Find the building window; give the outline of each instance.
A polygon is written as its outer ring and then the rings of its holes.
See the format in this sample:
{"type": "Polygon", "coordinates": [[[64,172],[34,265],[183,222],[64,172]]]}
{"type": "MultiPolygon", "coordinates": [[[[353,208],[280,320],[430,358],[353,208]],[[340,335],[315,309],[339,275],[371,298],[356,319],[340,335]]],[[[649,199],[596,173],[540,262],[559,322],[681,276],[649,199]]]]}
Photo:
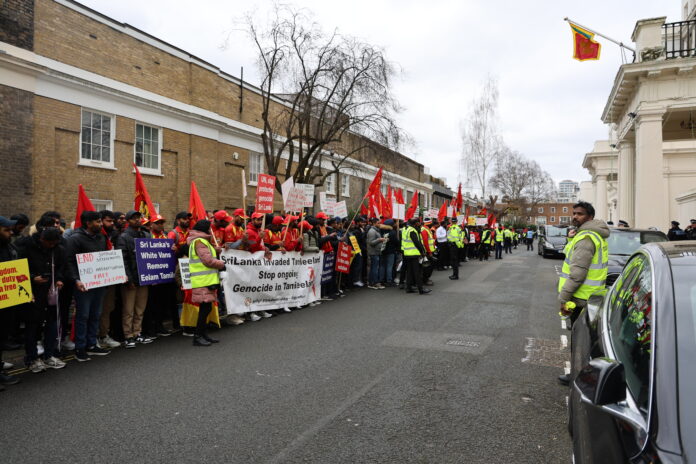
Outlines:
{"type": "Polygon", "coordinates": [[[255,185],[258,181],[258,175],[263,173],[263,157],[260,153],[250,152],[249,157],[249,183],[255,185]]]}
{"type": "Polygon", "coordinates": [[[561,225],[566,225],[570,224],[570,216],[560,216],[559,219],[561,225]]]}
{"type": "Polygon", "coordinates": [[[342,176],[341,174],[341,196],[344,197],[349,197],[350,195],[350,178],[347,174],[343,174],[342,176]]]}
{"type": "Polygon", "coordinates": [[[82,110],[81,133],[80,156],[80,164],[101,167],[113,168],[112,143],[112,116],[98,113],[92,111],[82,110]]]}
{"type": "Polygon", "coordinates": [[[538,216],[536,221],[538,225],[542,225],[546,224],[546,217],[544,216],[538,216]]]}
{"type": "Polygon", "coordinates": [[[555,213],[556,211],[556,207],[550,207],[550,211],[551,213],[555,213]]]}
{"type": "Polygon", "coordinates": [[[550,222],[551,223],[555,223],[555,216],[551,216],[550,219],[549,223],[550,222]]]}
{"type": "Polygon", "coordinates": [[[335,194],[336,190],[336,174],[334,173],[327,176],[325,182],[325,191],[329,194],[335,194]]]}
{"type": "Polygon", "coordinates": [[[143,173],[161,174],[161,130],[157,128],[141,124],[136,124],[135,153],[135,163],[143,173]]]}
{"type": "Polygon", "coordinates": [[[532,210],[532,208],[531,207],[527,207],[526,210],[527,212],[531,212],[532,210]]]}
{"type": "Polygon", "coordinates": [[[562,210],[563,213],[568,213],[568,207],[563,207],[562,210]]]}
{"type": "Polygon", "coordinates": [[[113,201],[111,200],[91,199],[91,201],[97,212],[108,210],[113,211],[113,201]]]}
{"type": "Polygon", "coordinates": [[[538,209],[538,213],[542,213],[542,214],[544,213],[544,209],[543,207],[539,207],[538,209]]]}

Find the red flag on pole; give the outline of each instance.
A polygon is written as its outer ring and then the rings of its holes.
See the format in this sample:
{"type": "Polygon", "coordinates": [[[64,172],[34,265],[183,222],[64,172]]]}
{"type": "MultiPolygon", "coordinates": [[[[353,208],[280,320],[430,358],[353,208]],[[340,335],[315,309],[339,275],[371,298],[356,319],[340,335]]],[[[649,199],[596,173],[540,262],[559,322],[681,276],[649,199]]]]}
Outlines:
{"type": "Polygon", "coordinates": [[[380,215],[384,217],[385,218],[392,218],[392,211],[391,202],[387,200],[381,192],[379,192],[380,200],[380,215]]]}
{"type": "Polygon", "coordinates": [[[380,167],[369,187],[366,196],[370,197],[375,195],[376,193],[380,191],[383,169],[384,168],[380,167]]]}
{"type": "Polygon", "coordinates": [[[78,189],[78,198],[76,214],[75,222],[74,227],[76,229],[82,227],[80,216],[85,211],[96,211],[89,198],[86,194],[82,185],[83,184],[79,184],[78,189]]]}
{"type": "Polygon", "coordinates": [[[151,200],[146,188],[142,177],[137,166],[133,164],[136,176],[135,183],[135,189],[134,210],[140,212],[143,218],[149,220],[153,215],[158,214],[151,200]]]}
{"type": "Polygon", "coordinates": [[[369,217],[378,217],[380,216],[379,205],[378,207],[376,196],[372,195],[370,195],[368,199],[369,213],[369,217]]]}
{"type": "Polygon", "coordinates": [[[484,208],[480,210],[478,214],[481,215],[486,215],[487,213],[487,208],[484,207],[484,208]]]}
{"type": "Polygon", "coordinates": [[[462,191],[461,192],[462,186],[460,182],[458,189],[458,192],[456,198],[456,210],[460,212],[462,211],[463,202],[462,191]]]}
{"type": "Polygon", "coordinates": [[[395,193],[394,195],[397,202],[397,203],[401,204],[405,204],[405,199],[404,201],[403,193],[402,189],[395,189],[395,193]]]}
{"type": "Polygon", "coordinates": [[[444,202],[441,206],[438,215],[438,221],[442,222],[446,216],[447,218],[447,202],[444,202]]]}
{"type": "Polygon", "coordinates": [[[363,202],[360,207],[360,214],[366,217],[369,216],[369,212],[368,209],[363,202]]]}
{"type": "Polygon", "coordinates": [[[496,218],[494,214],[492,213],[488,215],[488,220],[487,222],[489,227],[496,223],[496,218]]]}
{"type": "Polygon", "coordinates": [[[198,192],[194,181],[191,181],[191,185],[189,205],[189,211],[192,215],[192,216],[196,221],[200,220],[207,219],[206,211],[198,192]]]}
{"type": "Polygon", "coordinates": [[[406,212],[405,216],[405,220],[409,220],[414,217],[415,214],[418,208],[419,195],[417,190],[416,190],[413,195],[412,199],[411,200],[411,204],[406,212]]]}

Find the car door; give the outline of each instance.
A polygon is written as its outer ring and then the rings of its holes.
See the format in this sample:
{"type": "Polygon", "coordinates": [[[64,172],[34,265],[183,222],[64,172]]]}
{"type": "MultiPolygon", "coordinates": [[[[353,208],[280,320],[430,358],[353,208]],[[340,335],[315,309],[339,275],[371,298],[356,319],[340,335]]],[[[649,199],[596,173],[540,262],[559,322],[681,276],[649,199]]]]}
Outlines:
{"type": "Polygon", "coordinates": [[[633,457],[642,450],[646,442],[650,411],[650,398],[653,377],[652,372],[653,367],[651,345],[654,301],[653,288],[653,271],[649,258],[641,253],[636,255],[627,263],[624,273],[628,278],[614,288],[605,325],[607,345],[604,353],[623,364],[627,386],[625,412],[635,419],[633,426],[616,420],[617,430],[620,440],[612,446],[621,447],[627,457],[633,457]],[[636,422],[641,425],[636,428],[636,422]]]}

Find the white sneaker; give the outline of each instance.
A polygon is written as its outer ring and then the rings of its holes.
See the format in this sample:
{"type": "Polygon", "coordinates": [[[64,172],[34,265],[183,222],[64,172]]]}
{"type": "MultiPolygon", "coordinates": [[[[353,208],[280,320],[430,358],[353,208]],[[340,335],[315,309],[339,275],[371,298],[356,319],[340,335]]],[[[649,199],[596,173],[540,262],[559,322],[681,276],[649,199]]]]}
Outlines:
{"type": "Polygon", "coordinates": [[[61,344],[62,346],[62,348],[64,348],[69,351],[71,351],[75,349],[75,345],[74,342],[71,341],[69,337],[65,337],[65,338],[61,344]]]}
{"type": "Polygon", "coordinates": [[[284,307],[286,308],[283,308],[283,311],[287,313],[290,313],[291,311],[292,310],[288,307],[284,307]]]}
{"type": "Polygon", "coordinates": [[[245,321],[243,318],[238,315],[233,314],[227,316],[226,319],[227,322],[233,325],[240,325],[244,323],[245,321]]]}
{"type": "Polygon", "coordinates": [[[255,313],[251,312],[249,316],[249,320],[250,320],[253,322],[259,321],[261,318],[260,316],[255,313]]]}
{"type": "Polygon", "coordinates": [[[58,358],[54,357],[50,357],[50,358],[46,360],[43,362],[46,368],[59,369],[64,368],[67,364],[58,358]]]}
{"type": "Polygon", "coordinates": [[[120,346],[121,346],[121,344],[113,339],[109,336],[108,335],[99,340],[99,344],[101,348],[111,349],[112,348],[116,348],[120,346]]]}
{"type": "Polygon", "coordinates": [[[38,373],[46,371],[46,367],[42,361],[41,359],[37,359],[32,362],[28,368],[33,373],[38,373]]]}
{"type": "Polygon", "coordinates": [[[260,314],[259,315],[264,318],[271,318],[273,315],[266,311],[262,311],[258,313],[260,314]]]}
{"type": "Polygon", "coordinates": [[[353,285],[357,287],[363,287],[364,285],[365,284],[361,281],[355,281],[353,285]]]}
{"type": "Polygon", "coordinates": [[[14,367],[14,364],[12,363],[6,362],[2,362],[2,364],[0,364],[0,370],[8,370],[14,367]]]}
{"type": "Polygon", "coordinates": [[[42,342],[37,342],[37,353],[40,357],[41,356],[44,354],[44,348],[42,344],[42,342]]]}

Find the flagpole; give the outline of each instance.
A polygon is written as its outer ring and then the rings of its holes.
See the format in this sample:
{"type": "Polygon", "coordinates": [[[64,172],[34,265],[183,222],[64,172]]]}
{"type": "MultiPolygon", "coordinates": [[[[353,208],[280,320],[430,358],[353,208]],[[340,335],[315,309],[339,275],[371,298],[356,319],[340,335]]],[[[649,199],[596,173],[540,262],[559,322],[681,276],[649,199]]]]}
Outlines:
{"type": "Polygon", "coordinates": [[[590,32],[614,43],[635,53],[637,52],[632,48],[626,45],[622,42],[618,41],[603,34],[585,26],[565,16],[564,20],[572,24],[574,24],[590,32]]]}

